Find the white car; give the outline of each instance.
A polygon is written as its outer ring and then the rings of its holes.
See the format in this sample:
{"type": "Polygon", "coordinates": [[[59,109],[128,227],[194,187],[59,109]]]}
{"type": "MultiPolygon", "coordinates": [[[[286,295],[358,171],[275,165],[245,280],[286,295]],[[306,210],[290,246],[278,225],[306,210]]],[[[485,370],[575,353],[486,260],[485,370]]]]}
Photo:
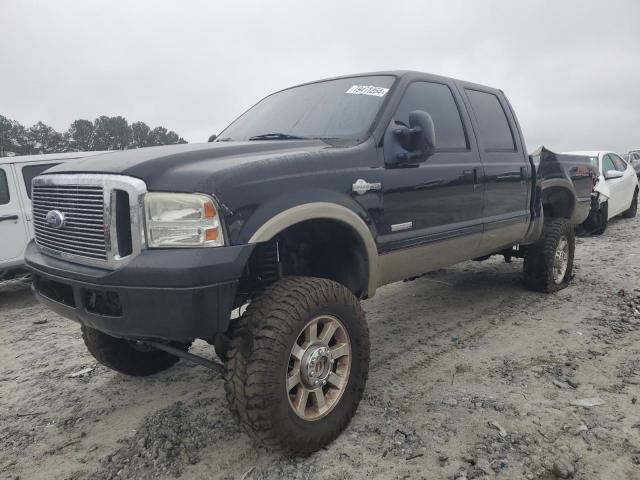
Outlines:
{"type": "Polygon", "coordinates": [[[598,171],[598,177],[594,192],[595,197],[589,217],[583,225],[588,232],[598,235],[605,231],[609,219],[621,215],[626,218],[632,218],[636,216],[638,193],[638,179],[634,168],[613,151],[578,151],[566,153],[577,155],[589,156],[598,171]]]}
{"type": "Polygon", "coordinates": [[[26,245],[33,237],[33,229],[31,211],[31,182],[33,178],[49,168],[60,163],[105,152],[73,152],[69,153],[6,157],[0,157],[0,281],[18,277],[27,273],[23,268],[23,258],[26,245]]]}

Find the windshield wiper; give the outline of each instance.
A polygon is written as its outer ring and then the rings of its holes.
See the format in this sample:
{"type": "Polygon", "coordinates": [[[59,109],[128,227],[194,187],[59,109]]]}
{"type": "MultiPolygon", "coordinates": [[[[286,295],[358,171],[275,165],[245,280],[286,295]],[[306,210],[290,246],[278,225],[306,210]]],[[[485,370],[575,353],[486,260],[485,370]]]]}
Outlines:
{"type": "Polygon", "coordinates": [[[266,134],[256,135],[249,138],[250,141],[257,140],[293,140],[306,139],[308,138],[297,136],[281,133],[264,133],[266,134]]]}

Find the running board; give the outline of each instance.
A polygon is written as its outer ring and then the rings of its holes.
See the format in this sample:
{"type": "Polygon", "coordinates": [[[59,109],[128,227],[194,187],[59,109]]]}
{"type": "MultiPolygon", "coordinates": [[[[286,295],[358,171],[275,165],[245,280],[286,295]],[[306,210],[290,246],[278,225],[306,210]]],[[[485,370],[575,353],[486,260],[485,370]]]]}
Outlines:
{"type": "Polygon", "coordinates": [[[144,341],[144,343],[155,348],[176,356],[180,358],[202,366],[209,369],[222,373],[223,373],[224,366],[222,363],[216,362],[201,356],[195,355],[165,344],[151,341],[144,341]]]}

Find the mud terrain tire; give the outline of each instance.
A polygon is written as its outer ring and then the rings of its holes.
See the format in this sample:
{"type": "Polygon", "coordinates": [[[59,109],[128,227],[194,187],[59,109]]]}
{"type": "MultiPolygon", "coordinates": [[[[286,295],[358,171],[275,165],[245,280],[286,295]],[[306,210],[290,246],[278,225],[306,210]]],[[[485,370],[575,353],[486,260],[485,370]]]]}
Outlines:
{"type": "MultiPolygon", "coordinates": [[[[113,337],[90,327],[82,326],[82,337],[87,348],[97,361],[111,369],[130,376],[148,376],[168,369],[178,362],[179,358],[163,351],[145,347],[137,347],[133,342],[113,337]]],[[[172,341],[171,346],[187,351],[190,345],[172,341]]]]}
{"type": "MultiPolygon", "coordinates": [[[[357,298],[341,284],[325,279],[305,277],[286,277],[270,286],[251,301],[244,314],[232,323],[229,334],[231,341],[225,369],[225,389],[230,408],[250,437],[260,445],[274,449],[283,449],[293,454],[304,455],[316,451],[334,440],[344,429],[354,414],[362,397],[368,375],[369,359],[369,335],[363,311],[357,298]],[[295,403],[302,404],[296,395],[304,385],[300,383],[292,389],[288,386],[296,364],[301,372],[313,342],[302,336],[317,318],[336,320],[349,345],[348,372],[342,379],[339,395],[334,395],[331,409],[313,419],[305,418],[306,407],[296,410],[295,403]],[[304,356],[299,352],[299,364],[294,359],[294,344],[299,346],[304,356]]],[[[319,398],[312,392],[314,396],[309,395],[308,411],[321,411],[319,398]]],[[[330,336],[329,330],[324,324],[316,328],[317,339],[330,336]]],[[[328,393],[333,388],[330,382],[320,388],[328,393]]],[[[337,367],[335,363],[325,371],[329,376],[337,367]]],[[[327,393],[327,406],[331,399],[327,393]]]]}
{"type": "Polygon", "coordinates": [[[526,247],[524,259],[524,276],[525,286],[531,290],[546,293],[554,292],[565,288],[571,281],[575,248],[575,235],[573,227],[568,219],[556,218],[545,220],[541,238],[535,243],[526,247]]]}

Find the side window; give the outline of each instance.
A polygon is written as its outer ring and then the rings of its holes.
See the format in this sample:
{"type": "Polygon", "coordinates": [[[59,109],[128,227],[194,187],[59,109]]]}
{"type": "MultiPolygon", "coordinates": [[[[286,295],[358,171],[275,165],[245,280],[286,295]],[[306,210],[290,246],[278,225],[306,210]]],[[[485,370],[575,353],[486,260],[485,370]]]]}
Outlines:
{"type": "Polygon", "coordinates": [[[6,172],[0,167],[0,205],[8,204],[10,201],[9,189],[8,184],[6,172]]]}
{"type": "Polygon", "coordinates": [[[607,172],[611,170],[616,170],[615,164],[614,163],[609,154],[608,154],[604,156],[603,161],[603,174],[606,175],[606,171],[607,172]]]}
{"type": "Polygon", "coordinates": [[[53,167],[59,163],[51,163],[49,164],[33,165],[27,166],[23,166],[22,170],[22,174],[24,181],[27,194],[30,200],[31,198],[31,192],[32,180],[37,176],[48,169],[53,167]]]}
{"type": "Polygon", "coordinates": [[[409,126],[409,112],[416,110],[422,110],[426,112],[432,117],[434,124],[437,150],[468,150],[468,143],[458,107],[449,87],[443,84],[427,82],[415,82],[409,85],[396,112],[395,119],[409,126]]]}
{"type": "Polygon", "coordinates": [[[480,135],[486,151],[516,151],[515,143],[512,131],[505,112],[497,96],[493,94],[475,90],[465,89],[479,125],[480,135]]]}
{"type": "Polygon", "coordinates": [[[627,169],[627,165],[619,156],[612,154],[609,155],[611,156],[616,169],[617,170],[623,172],[627,169]]]}

